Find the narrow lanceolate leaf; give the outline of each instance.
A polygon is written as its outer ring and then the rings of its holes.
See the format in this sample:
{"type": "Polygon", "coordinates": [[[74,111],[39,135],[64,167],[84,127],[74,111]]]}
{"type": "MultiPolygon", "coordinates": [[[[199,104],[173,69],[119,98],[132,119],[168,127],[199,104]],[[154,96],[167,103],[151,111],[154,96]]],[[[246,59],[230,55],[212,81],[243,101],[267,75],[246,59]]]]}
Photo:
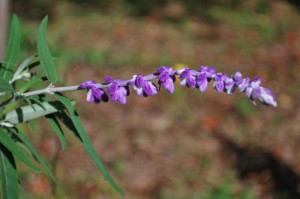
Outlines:
{"type": "Polygon", "coordinates": [[[64,104],[67,110],[70,115],[72,121],[78,133],[78,135],[82,144],[90,157],[96,166],[100,171],[103,175],[106,180],[110,183],[113,188],[121,194],[123,194],[123,190],[119,187],[111,177],[110,175],[103,164],[100,158],[96,152],[88,136],[88,135],[83,126],[78,115],[75,110],[70,100],[60,95],[56,94],[53,95],[64,104]]]}
{"type": "Polygon", "coordinates": [[[58,184],[58,182],[56,178],[50,168],[47,164],[35,149],[31,144],[30,142],[23,133],[19,132],[18,133],[14,133],[27,148],[32,154],[41,165],[43,166],[47,173],[56,184],[58,184]]]}
{"type": "Polygon", "coordinates": [[[11,24],[8,43],[5,54],[3,59],[2,64],[0,71],[0,77],[1,77],[6,80],[10,80],[11,79],[16,68],[19,57],[20,51],[20,28],[19,21],[16,15],[13,15],[11,23],[11,24]]]}
{"type": "Polygon", "coordinates": [[[46,16],[42,21],[40,24],[38,32],[37,46],[38,54],[41,64],[48,79],[51,83],[55,83],[56,82],[58,78],[57,77],[56,69],[53,62],[52,58],[47,42],[46,32],[48,17],[46,16]]]}
{"type": "Polygon", "coordinates": [[[42,79],[37,77],[33,77],[29,82],[27,82],[21,86],[21,87],[18,91],[19,93],[23,93],[27,91],[33,87],[37,85],[42,85],[43,81],[42,79]]]}
{"type": "Polygon", "coordinates": [[[5,147],[17,158],[28,166],[35,171],[40,173],[40,171],[27,157],[21,150],[20,151],[17,145],[10,137],[7,133],[0,129],[0,135],[1,133],[0,139],[0,143],[5,147]]]}
{"type": "Polygon", "coordinates": [[[2,194],[2,198],[5,199],[17,199],[18,197],[18,176],[17,171],[12,153],[5,147],[4,146],[0,144],[0,160],[1,176],[2,194]]]}
{"type": "Polygon", "coordinates": [[[71,119],[68,114],[64,111],[61,111],[54,113],[55,117],[65,125],[69,130],[73,132],[76,137],[81,141],[82,141],[77,130],[74,125],[71,119]]]}
{"type": "Polygon", "coordinates": [[[58,121],[54,115],[52,114],[48,115],[45,117],[49,120],[48,121],[52,127],[54,131],[58,137],[62,145],[63,151],[67,146],[67,142],[64,135],[63,131],[58,121]]]}
{"type": "Polygon", "coordinates": [[[61,103],[57,101],[52,101],[54,102],[43,102],[29,105],[18,108],[10,112],[5,116],[4,121],[10,123],[14,125],[44,116],[54,113],[62,109],[64,109],[64,105],[61,103]]]}
{"type": "Polygon", "coordinates": [[[15,72],[13,76],[14,79],[17,78],[18,74],[19,76],[21,72],[27,67],[28,67],[28,66],[34,59],[35,57],[36,59],[36,55],[31,55],[31,56],[25,59],[19,66],[15,72]]]}
{"type": "Polygon", "coordinates": [[[1,93],[5,92],[3,93],[8,92],[12,92],[13,90],[11,86],[8,81],[9,80],[6,80],[0,77],[0,91],[1,93]]]}

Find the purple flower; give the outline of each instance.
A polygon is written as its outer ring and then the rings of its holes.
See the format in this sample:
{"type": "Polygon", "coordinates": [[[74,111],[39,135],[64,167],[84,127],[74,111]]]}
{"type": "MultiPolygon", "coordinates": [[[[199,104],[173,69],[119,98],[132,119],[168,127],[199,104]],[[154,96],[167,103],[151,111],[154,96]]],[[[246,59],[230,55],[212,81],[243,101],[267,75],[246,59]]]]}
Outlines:
{"type": "Polygon", "coordinates": [[[277,106],[277,102],[276,102],[274,94],[269,89],[259,86],[260,87],[253,88],[253,90],[251,94],[250,101],[251,99],[254,103],[255,98],[256,99],[261,102],[261,103],[265,105],[270,106],[276,107],[277,106]]]}
{"type": "Polygon", "coordinates": [[[140,75],[137,75],[133,76],[134,80],[133,87],[134,89],[140,97],[142,95],[146,97],[146,96],[150,96],[158,93],[158,91],[156,87],[153,82],[149,81],[147,81],[143,78],[144,77],[140,75]]]}
{"type": "Polygon", "coordinates": [[[240,92],[244,92],[247,87],[248,87],[250,83],[250,79],[251,78],[247,77],[243,79],[242,80],[238,85],[238,88],[240,92]]]}
{"type": "Polygon", "coordinates": [[[249,84],[249,85],[245,90],[245,92],[248,98],[255,104],[255,100],[261,101],[260,102],[265,105],[276,107],[277,105],[274,94],[268,89],[261,86],[260,85],[263,80],[263,79],[256,77],[252,79],[252,80],[249,84]]]}
{"type": "Polygon", "coordinates": [[[126,104],[126,96],[130,95],[129,94],[129,90],[128,86],[119,86],[117,82],[123,80],[114,80],[114,79],[110,77],[106,77],[105,80],[110,83],[110,85],[107,90],[107,91],[110,96],[111,101],[117,101],[122,104],[126,104]]]}
{"type": "Polygon", "coordinates": [[[208,80],[205,72],[201,72],[197,77],[197,86],[198,86],[200,91],[203,92],[207,89],[208,85],[208,80]]]}
{"type": "Polygon", "coordinates": [[[225,86],[225,82],[228,77],[226,74],[221,73],[217,73],[214,78],[214,82],[213,86],[218,92],[222,92],[224,90],[225,86]]]}
{"type": "Polygon", "coordinates": [[[158,79],[159,77],[159,81],[158,83],[164,87],[168,92],[173,93],[174,91],[174,89],[175,75],[172,73],[173,71],[172,67],[168,67],[162,66],[158,68],[158,72],[159,74],[158,79]]]}
{"type": "Polygon", "coordinates": [[[225,83],[225,89],[227,93],[228,94],[232,94],[235,88],[235,84],[233,79],[229,77],[227,77],[224,83],[225,83]]]}
{"type": "Polygon", "coordinates": [[[179,75],[180,81],[180,85],[184,86],[184,85],[190,88],[195,88],[196,86],[196,79],[194,75],[190,69],[186,68],[185,69],[179,70],[177,72],[180,76],[179,75]]]}
{"type": "Polygon", "coordinates": [[[96,83],[96,82],[92,80],[88,80],[79,85],[79,88],[84,88],[88,89],[87,98],[87,100],[89,103],[94,102],[96,104],[100,103],[100,101],[108,102],[108,97],[106,93],[105,93],[103,89],[101,89],[97,88],[96,83]]]}
{"type": "Polygon", "coordinates": [[[240,72],[236,72],[236,73],[232,75],[232,77],[234,81],[234,83],[238,86],[242,83],[243,77],[242,79],[242,74],[240,72]]]}
{"type": "Polygon", "coordinates": [[[205,66],[201,66],[200,69],[201,72],[205,73],[207,78],[209,78],[209,80],[212,78],[216,75],[216,70],[212,67],[205,66]]]}
{"type": "Polygon", "coordinates": [[[259,87],[262,81],[263,81],[265,80],[259,77],[255,77],[251,80],[250,85],[250,86],[254,88],[255,87],[259,87]]]}
{"type": "Polygon", "coordinates": [[[203,92],[207,89],[208,85],[208,82],[215,76],[216,72],[216,70],[212,67],[205,66],[201,66],[200,69],[200,73],[197,77],[197,79],[196,77],[197,86],[201,92],[203,92]]]}

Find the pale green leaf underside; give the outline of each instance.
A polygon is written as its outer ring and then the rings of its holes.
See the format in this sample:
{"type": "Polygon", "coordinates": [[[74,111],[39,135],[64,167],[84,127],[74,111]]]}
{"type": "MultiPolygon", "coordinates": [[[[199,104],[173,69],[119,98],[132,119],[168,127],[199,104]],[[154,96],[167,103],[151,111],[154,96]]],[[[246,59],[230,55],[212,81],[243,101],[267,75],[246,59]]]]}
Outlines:
{"type": "MultiPolygon", "coordinates": [[[[10,123],[14,125],[44,116],[50,114],[54,113],[60,110],[64,109],[64,107],[60,102],[56,101],[52,102],[42,102],[38,104],[33,104],[21,107],[10,112],[6,115],[4,121],[10,123]]],[[[73,102],[73,106],[74,104],[76,102],[73,102]]]]}

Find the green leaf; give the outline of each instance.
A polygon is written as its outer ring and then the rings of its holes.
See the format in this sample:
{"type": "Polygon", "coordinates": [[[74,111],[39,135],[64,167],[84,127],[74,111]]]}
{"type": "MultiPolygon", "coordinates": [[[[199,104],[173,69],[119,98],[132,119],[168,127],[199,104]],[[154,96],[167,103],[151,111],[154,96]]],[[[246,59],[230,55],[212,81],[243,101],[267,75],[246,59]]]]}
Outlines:
{"type": "Polygon", "coordinates": [[[78,138],[78,139],[82,140],[81,139],[78,132],[73,123],[71,119],[67,113],[64,112],[66,111],[59,111],[55,113],[54,112],[55,117],[61,121],[67,128],[75,134],[78,138]]]}
{"type": "Polygon", "coordinates": [[[3,59],[1,68],[0,73],[0,77],[1,77],[6,80],[10,80],[12,77],[16,67],[19,59],[20,49],[20,28],[19,21],[16,15],[13,15],[10,30],[9,38],[8,43],[5,54],[3,59]]]}
{"type": "Polygon", "coordinates": [[[62,145],[63,151],[67,146],[67,142],[64,135],[63,131],[58,121],[54,115],[52,113],[51,115],[47,115],[46,117],[48,120],[48,121],[54,130],[60,141],[62,145]]]}
{"type": "Polygon", "coordinates": [[[29,140],[28,140],[24,134],[25,133],[18,132],[17,134],[15,131],[14,135],[16,135],[29,150],[39,163],[43,166],[47,173],[56,184],[58,184],[58,182],[56,178],[51,170],[47,164],[35,149],[31,144],[29,140]]]}
{"type": "Polygon", "coordinates": [[[54,65],[50,51],[47,43],[46,30],[47,26],[48,16],[46,16],[42,21],[40,24],[38,32],[37,46],[38,54],[41,64],[45,72],[48,79],[51,83],[53,83],[57,82],[58,79],[55,66],[54,65]]]}
{"type": "Polygon", "coordinates": [[[37,77],[33,77],[30,81],[22,85],[20,89],[18,91],[19,93],[23,93],[27,91],[31,88],[36,85],[44,83],[43,82],[43,80],[42,79],[37,77]]]}
{"type": "Polygon", "coordinates": [[[13,90],[10,84],[9,84],[8,80],[7,80],[0,78],[0,92],[12,92],[13,90]]]}
{"type": "Polygon", "coordinates": [[[18,175],[13,155],[12,154],[9,150],[1,144],[0,145],[0,160],[1,176],[2,194],[2,198],[5,199],[17,199],[18,197],[18,175]]]}
{"type": "MultiPolygon", "coordinates": [[[[44,116],[50,114],[54,113],[62,109],[64,109],[64,105],[61,103],[57,101],[53,101],[51,102],[42,102],[38,104],[33,104],[24,106],[16,109],[10,112],[5,116],[4,121],[10,123],[14,125],[44,116]]],[[[72,101],[73,105],[76,103],[72,101]]]]}
{"type": "Polygon", "coordinates": [[[21,161],[27,165],[28,166],[35,171],[40,173],[40,170],[27,158],[25,154],[20,151],[16,143],[8,136],[6,132],[4,132],[1,128],[0,130],[0,143],[6,147],[9,151],[21,161]]]}
{"type": "Polygon", "coordinates": [[[72,105],[71,101],[68,99],[60,95],[56,94],[53,95],[64,104],[67,110],[70,115],[72,121],[78,133],[83,146],[92,160],[103,175],[105,179],[109,182],[112,187],[121,194],[124,194],[123,190],[119,187],[111,177],[110,175],[103,164],[100,158],[96,152],[88,136],[88,135],[83,126],[78,115],[72,105]]]}

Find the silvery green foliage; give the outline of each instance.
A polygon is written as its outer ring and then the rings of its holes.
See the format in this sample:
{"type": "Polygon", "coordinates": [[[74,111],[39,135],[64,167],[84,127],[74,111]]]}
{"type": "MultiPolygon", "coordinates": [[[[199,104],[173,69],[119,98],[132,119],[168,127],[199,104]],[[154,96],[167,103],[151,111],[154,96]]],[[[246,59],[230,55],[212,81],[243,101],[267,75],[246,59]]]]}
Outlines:
{"type": "Polygon", "coordinates": [[[71,91],[78,91],[87,90],[87,101],[92,102],[97,104],[101,102],[116,101],[122,104],[126,104],[127,97],[130,93],[130,86],[136,92],[138,96],[151,96],[158,93],[160,86],[172,94],[175,90],[174,84],[177,75],[181,86],[185,86],[191,88],[199,89],[199,92],[205,92],[210,82],[212,83],[214,89],[218,92],[224,92],[231,94],[237,91],[245,93],[248,98],[254,103],[258,101],[265,105],[276,107],[277,103],[273,93],[268,89],[261,86],[262,79],[256,77],[251,79],[247,77],[243,78],[241,73],[237,72],[230,76],[223,73],[217,73],[213,67],[202,66],[197,70],[187,68],[175,70],[171,67],[160,66],[153,74],[143,76],[138,74],[127,80],[117,79],[107,76],[104,83],[97,83],[92,80],[88,80],[78,85],[59,87],[53,85],[58,79],[52,57],[48,47],[46,38],[47,16],[43,19],[38,29],[37,48],[37,55],[32,55],[27,58],[19,65],[20,43],[20,28],[18,18],[14,15],[12,19],[8,44],[5,55],[0,64],[0,106],[1,110],[0,117],[0,161],[2,194],[2,198],[7,199],[14,199],[18,198],[19,189],[22,189],[16,165],[17,161],[25,164],[35,172],[46,172],[53,181],[58,183],[51,169],[31,144],[26,134],[19,128],[18,124],[31,121],[38,118],[45,117],[61,142],[63,150],[67,147],[67,142],[63,131],[61,125],[65,125],[73,135],[77,137],[91,159],[107,181],[118,193],[123,194],[122,189],[116,184],[107,171],[95,150],[86,132],[74,107],[75,101],[71,100],[63,95],[64,92],[71,91]],[[33,74],[32,69],[36,67],[41,67],[44,74],[33,74]],[[30,152],[33,158],[29,158],[26,152],[30,152]],[[155,78],[159,81],[154,82],[155,78]],[[46,78],[42,78],[45,74],[46,78]],[[40,167],[36,166],[40,163],[40,167]]]}

